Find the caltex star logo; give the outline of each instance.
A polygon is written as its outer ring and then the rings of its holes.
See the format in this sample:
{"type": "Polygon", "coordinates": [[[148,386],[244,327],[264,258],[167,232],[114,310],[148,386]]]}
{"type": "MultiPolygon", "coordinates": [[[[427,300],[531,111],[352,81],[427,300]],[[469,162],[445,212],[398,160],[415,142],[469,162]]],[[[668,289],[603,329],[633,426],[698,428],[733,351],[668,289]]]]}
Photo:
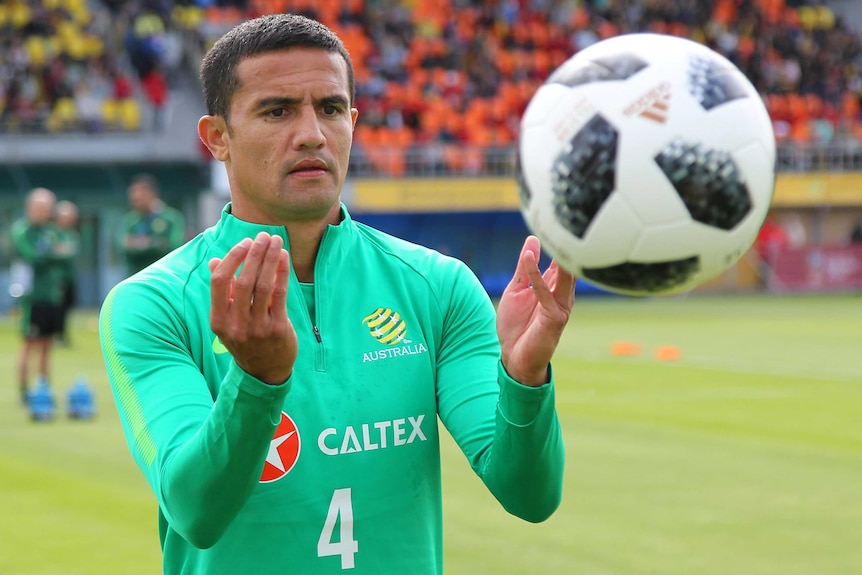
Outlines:
{"type": "Polygon", "coordinates": [[[299,432],[294,422],[286,413],[282,412],[280,422],[271,441],[260,481],[262,483],[269,483],[280,479],[290,472],[298,460],[301,444],[299,432]]]}

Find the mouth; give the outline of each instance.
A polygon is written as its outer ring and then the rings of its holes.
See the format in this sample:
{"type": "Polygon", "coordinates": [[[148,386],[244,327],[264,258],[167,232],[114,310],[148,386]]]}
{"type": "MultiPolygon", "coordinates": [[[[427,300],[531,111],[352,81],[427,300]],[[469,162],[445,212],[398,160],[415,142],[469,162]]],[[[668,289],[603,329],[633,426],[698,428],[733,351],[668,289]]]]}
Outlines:
{"type": "Polygon", "coordinates": [[[310,158],[299,161],[290,169],[289,173],[293,175],[308,176],[318,176],[327,171],[328,171],[327,164],[322,160],[314,158],[310,158]]]}

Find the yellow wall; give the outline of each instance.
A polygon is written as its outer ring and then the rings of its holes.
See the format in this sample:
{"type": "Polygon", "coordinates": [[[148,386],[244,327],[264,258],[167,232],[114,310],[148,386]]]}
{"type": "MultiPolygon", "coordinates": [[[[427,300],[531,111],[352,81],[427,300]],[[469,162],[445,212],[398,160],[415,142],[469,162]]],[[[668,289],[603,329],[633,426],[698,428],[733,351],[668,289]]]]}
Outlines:
{"type": "MultiPolygon", "coordinates": [[[[515,211],[520,208],[517,184],[513,177],[499,178],[371,179],[357,180],[353,182],[351,210],[357,212],[408,212],[515,211]]],[[[780,173],[777,178],[773,201],[774,207],[862,206],[862,173],[848,172],[812,172],[808,173],[780,173]]]]}
{"type": "Polygon", "coordinates": [[[774,207],[809,207],[824,206],[837,207],[862,206],[862,173],[854,172],[809,172],[807,173],[783,173],[778,175],[773,201],[774,207]]]}

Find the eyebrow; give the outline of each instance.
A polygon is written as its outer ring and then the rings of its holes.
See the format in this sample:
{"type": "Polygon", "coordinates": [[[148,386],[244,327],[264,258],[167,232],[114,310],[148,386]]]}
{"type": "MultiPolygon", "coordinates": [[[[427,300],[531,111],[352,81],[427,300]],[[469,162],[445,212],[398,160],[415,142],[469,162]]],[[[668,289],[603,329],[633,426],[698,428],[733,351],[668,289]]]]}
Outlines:
{"type": "MultiPolygon", "coordinates": [[[[254,108],[259,110],[268,108],[283,107],[292,107],[300,105],[303,100],[302,98],[280,97],[268,97],[258,101],[254,108]]],[[[321,98],[314,101],[315,105],[321,106],[330,105],[345,108],[349,107],[349,102],[344,96],[334,95],[321,98]]]]}

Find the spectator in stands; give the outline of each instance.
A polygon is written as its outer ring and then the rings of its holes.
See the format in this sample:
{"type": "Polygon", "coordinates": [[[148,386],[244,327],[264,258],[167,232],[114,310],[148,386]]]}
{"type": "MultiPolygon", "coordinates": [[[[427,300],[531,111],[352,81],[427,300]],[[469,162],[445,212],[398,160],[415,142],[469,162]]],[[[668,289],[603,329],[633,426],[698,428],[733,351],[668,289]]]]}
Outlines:
{"type": "Polygon", "coordinates": [[[78,230],[79,212],[76,204],[67,200],[58,201],[55,208],[55,221],[57,229],[59,249],[61,253],[69,255],[63,262],[63,281],[60,323],[56,338],[59,343],[66,346],[70,344],[68,329],[68,319],[71,311],[75,305],[77,294],[77,258],[80,252],[80,235],[78,230]]]}
{"type": "MultiPolygon", "coordinates": [[[[238,0],[165,2],[152,0],[130,3],[110,0],[111,22],[125,35],[124,55],[105,54],[114,66],[129,60],[135,71],[134,96],[158,105],[151,95],[161,90],[149,73],[160,64],[169,84],[184,55],[178,29],[199,35],[196,48],[206,48],[233,23],[264,12],[310,11],[341,32],[357,66],[357,101],[366,112],[360,124],[374,129],[358,131],[355,144],[357,160],[366,162],[359,171],[398,175],[404,171],[404,156],[423,158],[425,145],[437,146],[446,171],[482,170],[493,162],[493,148],[509,148],[516,138],[520,117],[530,97],[552,69],[576,51],[611,35],[644,30],[691,37],[721,52],[742,69],[766,99],[780,144],[797,148],[862,137],[859,99],[862,95],[862,48],[859,37],[820,0],[701,0],[606,2],[482,2],[475,0],[444,2],[351,1],[318,3],[296,0],[238,0]],[[452,146],[478,148],[482,154],[471,159],[451,152],[452,146]]],[[[78,62],[68,54],[52,55],[44,48],[57,34],[58,23],[70,24],[85,38],[87,16],[45,10],[42,1],[27,0],[29,22],[0,42],[0,66],[5,58],[11,71],[0,78],[7,102],[0,119],[0,129],[45,129],[59,98],[55,88],[75,78],[78,62]],[[70,63],[47,75],[44,70],[60,59],[70,63]]],[[[103,42],[110,44],[110,31],[101,30],[103,42]]],[[[137,122],[126,122],[126,129],[137,129],[137,122]]],[[[414,162],[424,168],[429,162],[423,159],[414,162]]]]}
{"type": "Polygon", "coordinates": [[[861,220],[855,224],[851,231],[850,238],[850,244],[858,244],[862,245],[862,220],[861,220]]]}
{"type": "Polygon", "coordinates": [[[145,96],[146,101],[149,103],[152,117],[152,126],[154,130],[161,130],[167,126],[166,106],[168,97],[168,86],[167,79],[160,64],[154,67],[141,78],[141,86],[145,96]]]}
{"type": "Polygon", "coordinates": [[[50,382],[50,362],[54,339],[61,329],[64,276],[68,260],[75,255],[60,240],[52,219],[56,198],[53,192],[44,188],[36,188],[29,193],[25,202],[25,216],[14,223],[11,230],[15,262],[12,274],[21,313],[21,325],[23,341],[18,363],[18,383],[22,402],[27,402],[31,355],[36,354],[38,358],[37,372],[40,379],[50,382]]]}
{"type": "Polygon", "coordinates": [[[123,218],[118,235],[118,248],[124,259],[127,275],[133,275],[181,245],[185,240],[185,218],[179,211],[165,204],[160,197],[158,184],[155,178],[147,173],[134,177],[128,189],[128,197],[131,209],[123,218]]]}

